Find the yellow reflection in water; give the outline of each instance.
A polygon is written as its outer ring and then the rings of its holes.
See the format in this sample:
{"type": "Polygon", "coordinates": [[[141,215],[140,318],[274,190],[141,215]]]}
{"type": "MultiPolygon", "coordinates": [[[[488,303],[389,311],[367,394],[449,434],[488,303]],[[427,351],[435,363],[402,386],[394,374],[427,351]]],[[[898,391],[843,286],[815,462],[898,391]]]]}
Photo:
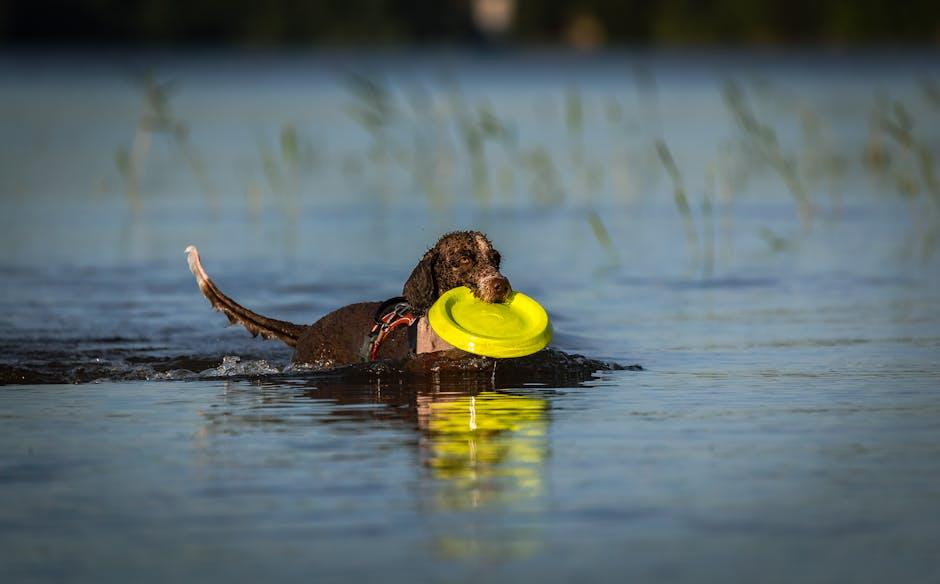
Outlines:
{"type": "Polygon", "coordinates": [[[433,537],[436,551],[447,558],[490,562],[530,556],[540,549],[542,539],[537,525],[530,520],[541,512],[543,485],[543,467],[548,454],[547,437],[548,417],[546,400],[538,397],[506,394],[489,391],[473,396],[440,394],[419,396],[419,424],[424,432],[422,452],[433,482],[434,504],[437,511],[456,513],[455,522],[433,537]],[[522,512],[527,520],[515,521],[516,512],[522,512]],[[497,514],[481,512],[486,510],[500,510],[497,514]]]}
{"type": "Polygon", "coordinates": [[[547,402],[541,398],[484,391],[476,396],[461,396],[447,399],[440,396],[426,404],[422,424],[427,433],[426,462],[434,478],[439,480],[438,505],[450,509],[463,509],[502,504],[515,504],[535,497],[542,492],[542,468],[547,452],[547,402]]]}

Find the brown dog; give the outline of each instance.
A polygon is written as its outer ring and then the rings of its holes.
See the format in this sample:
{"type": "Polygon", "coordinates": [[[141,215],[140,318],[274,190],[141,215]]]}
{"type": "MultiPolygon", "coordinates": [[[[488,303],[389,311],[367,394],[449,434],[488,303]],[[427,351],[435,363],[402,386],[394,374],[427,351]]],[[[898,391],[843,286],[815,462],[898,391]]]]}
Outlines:
{"type": "Polygon", "coordinates": [[[459,286],[466,286],[481,300],[492,303],[504,301],[512,291],[509,280],[499,272],[500,256],[483,233],[473,231],[447,233],[423,256],[403,286],[403,297],[384,302],[365,302],[348,305],[326,315],[312,325],[299,325],[262,316],[243,307],[222,293],[209,278],[201,263],[197,249],[193,245],[186,248],[188,263],[200,289],[215,309],[225,314],[232,323],[240,324],[255,336],[278,339],[295,348],[293,359],[294,363],[306,363],[319,367],[334,367],[374,359],[402,359],[416,354],[453,348],[434,334],[427,322],[425,313],[442,293],[459,286]]]}

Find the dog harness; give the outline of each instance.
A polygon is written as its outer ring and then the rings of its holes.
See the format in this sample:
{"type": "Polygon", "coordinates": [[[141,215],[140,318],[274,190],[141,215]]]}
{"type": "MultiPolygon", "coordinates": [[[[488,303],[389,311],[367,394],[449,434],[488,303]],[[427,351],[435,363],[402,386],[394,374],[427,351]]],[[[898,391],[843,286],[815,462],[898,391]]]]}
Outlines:
{"type": "Polygon", "coordinates": [[[363,341],[359,354],[361,361],[371,361],[375,360],[381,344],[392,331],[404,325],[408,327],[408,335],[409,343],[412,353],[416,353],[417,337],[417,329],[414,325],[418,320],[420,316],[403,297],[394,297],[382,303],[376,311],[373,319],[375,323],[363,341]]]}

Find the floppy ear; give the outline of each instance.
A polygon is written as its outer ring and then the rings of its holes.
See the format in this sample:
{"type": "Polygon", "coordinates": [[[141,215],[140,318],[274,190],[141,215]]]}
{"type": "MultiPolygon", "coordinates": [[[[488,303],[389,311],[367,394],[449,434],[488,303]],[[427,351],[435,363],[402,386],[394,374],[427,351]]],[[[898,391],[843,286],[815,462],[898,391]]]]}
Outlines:
{"type": "Polygon", "coordinates": [[[428,252],[417,265],[404,285],[403,294],[410,305],[417,310],[423,312],[430,308],[437,298],[437,288],[434,275],[434,263],[438,257],[436,253],[428,252]]]}

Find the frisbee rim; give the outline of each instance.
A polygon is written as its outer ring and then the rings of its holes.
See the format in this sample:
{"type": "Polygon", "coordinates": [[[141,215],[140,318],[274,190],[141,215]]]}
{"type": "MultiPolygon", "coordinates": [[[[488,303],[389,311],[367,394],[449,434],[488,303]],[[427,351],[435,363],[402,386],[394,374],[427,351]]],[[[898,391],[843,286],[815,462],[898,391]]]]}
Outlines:
{"type": "Polygon", "coordinates": [[[525,356],[536,352],[547,346],[551,340],[553,332],[547,313],[541,305],[529,296],[517,291],[512,292],[506,302],[495,304],[486,303],[476,298],[467,287],[462,286],[449,290],[441,295],[428,311],[428,321],[432,329],[442,339],[456,348],[478,355],[499,358],[508,358],[525,356]],[[465,319],[461,322],[454,319],[453,308],[457,303],[470,303],[460,307],[465,311],[476,303],[482,308],[490,308],[500,306],[522,322],[529,331],[514,335],[488,335],[474,330],[477,323],[465,319]]]}

